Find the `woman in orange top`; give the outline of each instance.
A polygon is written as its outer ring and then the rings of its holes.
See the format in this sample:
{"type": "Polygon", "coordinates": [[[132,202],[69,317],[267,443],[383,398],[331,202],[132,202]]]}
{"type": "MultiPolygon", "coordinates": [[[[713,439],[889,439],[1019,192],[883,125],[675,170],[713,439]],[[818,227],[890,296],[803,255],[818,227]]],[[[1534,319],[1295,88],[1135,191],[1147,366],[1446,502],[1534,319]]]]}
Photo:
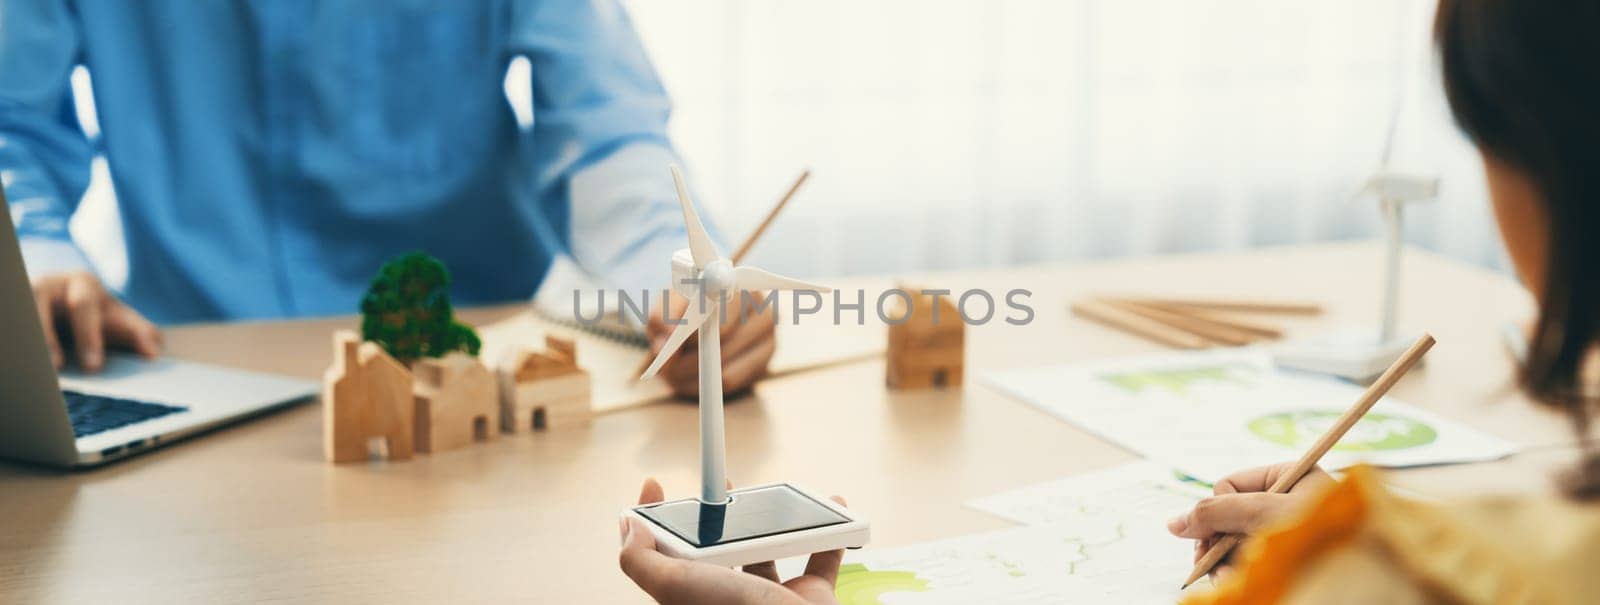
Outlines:
{"type": "MultiPolygon", "coordinates": [[[[1220,578],[1215,590],[1190,596],[1191,603],[1579,603],[1600,601],[1600,456],[1585,439],[1586,453],[1566,481],[1564,498],[1499,498],[1442,504],[1407,501],[1386,492],[1371,469],[1358,469],[1341,483],[1316,470],[1287,495],[1262,494],[1285,466],[1245,471],[1218,483],[1217,494],[1168,524],[1174,535],[1197,539],[1200,550],[1221,533],[1257,533],[1235,556],[1237,564],[1220,578]]],[[[1434,30],[1448,100],[1457,122],[1482,153],[1494,211],[1517,274],[1536,296],[1540,310],[1520,380],[1535,400],[1569,414],[1581,436],[1589,435],[1589,420],[1600,394],[1600,226],[1600,3],[1545,0],[1440,0],[1434,30]]]]}
{"type": "MultiPolygon", "coordinates": [[[[1573,470],[1563,498],[1498,498],[1440,504],[1409,501],[1388,493],[1370,469],[1357,468],[1341,483],[1316,470],[1287,494],[1262,494],[1284,466],[1244,471],[1218,483],[1218,494],[1168,525],[1175,535],[1199,540],[1201,549],[1223,532],[1256,534],[1235,555],[1237,562],[1213,590],[1191,594],[1190,603],[1600,603],[1600,453],[1590,450],[1573,470]]],[[[1600,228],[1600,2],[1543,0],[1441,0],[1435,26],[1446,92],[1457,122],[1481,151],[1495,214],[1518,275],[1537,297],[1540,310],[1522,376],[1523,385],[1539,402],[1567,413],[1583,436],[1600,397],[1600,228]]],[[[636,521],[623,522],[622,570],[648,593],[663,603],[831,603],[841,552],[813,555],[804,575],[780,584],[771,564],[746,567],[744,572],[669,558],[656,552],[648,531],[636,521]]],[[[647,481],[641,502],[661,501],[661,486],[647,481]]]]}

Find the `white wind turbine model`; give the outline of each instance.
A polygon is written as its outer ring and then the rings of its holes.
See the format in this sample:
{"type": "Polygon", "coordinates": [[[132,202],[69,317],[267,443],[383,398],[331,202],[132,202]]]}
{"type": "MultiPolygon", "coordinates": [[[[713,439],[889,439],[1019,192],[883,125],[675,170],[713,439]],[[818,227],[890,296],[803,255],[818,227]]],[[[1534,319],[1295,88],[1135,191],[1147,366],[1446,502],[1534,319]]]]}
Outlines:
{"type": "Polygon", "coordinates": [[[1438,177],[1403,173],[1391,170],[1390,165],[1401,109],[1401,98],[1397,95],[1378,169],[1370,176],[1357,195],[1374,195],[1380,203],[1386,223],[1386,252],[1380,326],[1376,332],[1363,328],[1347,328],[1321,339],[1285,345],[1276,352],[1275,359],[1279,365],[1338,376],[1357,381],[1373,379],[1403,354],[1414,338],[1397,338],[1398,306],[1403,235],[1403,210],[1406,203],[1431,200],[1437,196],[1438,177]]]}
{"type": "Polygon", "coordinates": [[[1398,116],[1398,111],[1392,122],[1378,171],[1368,179],[1361,193],[1374,195],[1380,203],[1385,216],[1387,236],[1384,294],[1379,342],[1396,341],[1397,308],[1400,285],[1400,267],[1404,230],[1403,216],[1404,204],[1436,199],[1439,181],[1438,177],[1401,173],[1389,169],[1398,116]]]}
{"type": "Polygon", "coordinates": [[[828,550],[862,547],[869,538],[869,523],[828,499],[784,482],[728,491],[726,484],[720,326],[730,306],[742,321],[740,291],[810,290],[829,293],[830,288],[784,277],[751,266],[735,266],[718,252],[694,210],[682,173],[675,164],[671,169],[685,221],[690,248],[677,251],[672,258],[673,288],[691,302],[681,320],[640,380],[652,378],[693,332],[698,332],[701,484],[701,497],[632,508],[628,513],[645,520],[657,539],[658,550],[672,556],[733,566],[828,550]]]}

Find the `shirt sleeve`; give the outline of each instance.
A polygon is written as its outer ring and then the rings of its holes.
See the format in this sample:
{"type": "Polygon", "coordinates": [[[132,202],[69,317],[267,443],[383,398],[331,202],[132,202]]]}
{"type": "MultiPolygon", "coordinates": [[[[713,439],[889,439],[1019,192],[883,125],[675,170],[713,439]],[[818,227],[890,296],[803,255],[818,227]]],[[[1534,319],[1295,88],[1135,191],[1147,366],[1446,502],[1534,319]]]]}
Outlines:
{"type": "Polygon", "coordinates": [[[71,70],[79,63],[80,43],[77,24],[65,2],[54,0],[0,0],[0,178],[30,276],[34,277],[75,270],[91,269],[86,256],[72,243],[67,222],[88,185],[93,148],[77,123],[70,86],[71,70]]]}
{"type": "Polygon", "coordinates": [[[670,102],[623,7],[615,0],[559,0],[518,3],[512,36],[515,51],[530,57],[533,110],[532,145],[536,188],[542,201],[564,203],[568,209],[570,259],[600,286],[633,289],[663,287],[670,278],[670,254],[686,245],[686,235],[667,164],[677,161],[667,133],[670,102]]]}

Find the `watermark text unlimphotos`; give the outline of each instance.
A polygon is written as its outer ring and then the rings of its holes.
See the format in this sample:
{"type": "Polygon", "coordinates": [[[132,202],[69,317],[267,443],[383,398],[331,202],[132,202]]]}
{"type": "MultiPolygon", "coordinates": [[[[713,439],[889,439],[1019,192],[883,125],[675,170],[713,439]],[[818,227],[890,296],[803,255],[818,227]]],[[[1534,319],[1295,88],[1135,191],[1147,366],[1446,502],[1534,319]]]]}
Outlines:
{"type": "MultiPolygon", "coordinates": [[[[827,293],[810,289],[765,292],[761,295],[751,291],[741,291],[735,296],[692,296],[690,304],[699,306],[698,313],[707,313],[714,304],[723,322],[736,321],[742,323],[751,317],[778,322],[781,309],[794,325],[799,325],[803,317],[830,314],[834,325],[865,325],[870,314],[883,324],[896,325],[911,320],[918,307],[914,302],[918,297],[932,298],[933,304],[926,305],[931,323],[959,320],[969,325],[982,326],[998,319],[1016,327],[1031,323],[1036,313],[1028,302],[1033,292],[1020,288],[1008,290],[1000,297],[985,289],[970,289],[958,292],[947,289],[926,289],[910,290],[894,287],[869,298],[865,289],[835,290],[827,293]],[[956,309],[955,317],[940,313],[941,299],[948,299],[956,309]]],[[[591,300],[598,304],[584,305],[584,291],[573,290],[573,316],[581,325],[595,325],[611,314],[645,323],[650,319],[652,299],[666,309],[670,304],[671,290],[608,291],[601,289],[591,300]]],[[[695,292],[704,292],[702,280],[687,277],[683,283],[696,287],[695,292]]],[[[685,319],[665,319],[668,325],[682,325],[685,319]]]]}

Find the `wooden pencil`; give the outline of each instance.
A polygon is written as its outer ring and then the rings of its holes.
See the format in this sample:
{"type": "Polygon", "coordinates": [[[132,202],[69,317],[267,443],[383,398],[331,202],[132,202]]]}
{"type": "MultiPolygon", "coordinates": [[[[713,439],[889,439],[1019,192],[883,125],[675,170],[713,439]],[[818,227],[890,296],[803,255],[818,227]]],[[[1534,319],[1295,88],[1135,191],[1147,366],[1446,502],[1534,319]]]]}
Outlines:
{"type": "Polygon", "coordinates": [[[1206,310],[1295,315],[1317,315],[1322,313],[1322,306],[1312,303],[1251,300],[1166,298],[1156,297],[1139,297],[1126,299],[1137,303],[1168,307],[1186,307],[1206,310]]]}
{"type": "Polygon", "coordinates": [[[1277,326],[1237,317],[1238,312],[1219,311],[1178,305],[1163,305],[1130,300],[1125,302],[1164,310],[1195,318],[1210,323],[1221,324],[1234,329],[1252,334],[1260,338],[1269,339],[1276,339],[1283,337],[1283,330],[1277,326]]]}
{"type": "Polygon", "coordinates": [[[768,213],[764,219],[757,227],[744,241],[731,258],[732,263],[736,265],[741,261],[782,210],[789,202],[808,179],[810,173],[808,169],[802,172],[778,202],[768,213]]]}
{"type": "Polygon", "coordinates": [[[1076,301],[1071,307],[1071,311],[1075,314],[1124,331],[1171,346],[1184,349],[1202,349],[1212,345],[1213,341],[1200,336],[1145,317],[1119,307],[1095,300],[1076,301]]]}
{"type": "MultiPolygon", "coordinates": [[[[1266,492],[1280,494],[1289,491],[1373,406],[1382,397],[1435,345],[1435,339],[1426,332],[1386,370],[1338,420],[1304,454],[1289,470],[1281,474],[1266,492]]],[[[1181,587],[1185,588],[1211,571],[1242,539],[1239,534],[1229,534],[1219,539],[1196,564],[1189,576],[1184,581],[1181,587]]]]}
{"type": "Polygon", "coordinates": [[[1258,335],[1221,323],[1213,322],[1197,317],[1159,307],[1144,305],[1126,300],[1107,299],[1099,301],[1128,311],[1225,345],[1236,346],[1246,345],[1259,339],[1258,335]]]}

